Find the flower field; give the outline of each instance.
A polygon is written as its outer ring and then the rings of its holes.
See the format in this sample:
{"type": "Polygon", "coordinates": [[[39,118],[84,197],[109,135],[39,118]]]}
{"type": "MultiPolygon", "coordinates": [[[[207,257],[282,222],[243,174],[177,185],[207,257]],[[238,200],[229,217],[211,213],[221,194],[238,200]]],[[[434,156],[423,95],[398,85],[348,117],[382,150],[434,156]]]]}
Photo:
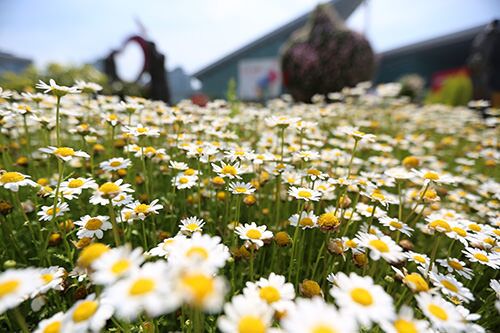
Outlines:
{"type": "Polygon", "coordinates": [[[232,332],[245,333],[282,332],[305,333],[382,332],[498,332],[500,305],[500,184],[498,130],[484,123],[474,110],[436,105],[420,106],[382,94],[392,86],[380,86],[377,94],[369,93],[363,85],[332,95],[333,103],[316,97],[314,104],[294,104],[285,97],[262,106],[216,100],[202,108],[185,101],[172,108],[160,102],[137,98],[98,95],[99,85],[79,81],[72,87],[58,86],[53,80],[37,84],[38,92],[22,93],[0,90],[1,148],[0,201],[0,332],[232,332]]]}

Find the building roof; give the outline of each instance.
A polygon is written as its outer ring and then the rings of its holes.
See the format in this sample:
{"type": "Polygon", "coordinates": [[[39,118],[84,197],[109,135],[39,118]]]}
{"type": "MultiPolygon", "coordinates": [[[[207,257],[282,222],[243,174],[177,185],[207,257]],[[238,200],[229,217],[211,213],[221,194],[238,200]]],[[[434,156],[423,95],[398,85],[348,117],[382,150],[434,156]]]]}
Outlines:
{"type": "Polygon", "coordinates": [[[474,38],[477,34],[485,28],[486,24],[481,25],[477,26],[456,32],[439,36],[438,37],[410,44],[379,53],[379,57],[386,57],[399,56],[423,50],[434,48],[438,46],[443,46],[469,40],[474,38]]]}
{"type": "MultiPolygon", "coordinates": [[[[216,70],[227,62],[244,54],[247,52],[252,50],[281,36],[290,34],[307,23],[310,13],[306,13],[290,22],[267,34],[244,46],[224,57],[194,73],[193,76],[199,78],[203,77],[204,75],[216,70]]],[[[343,20],[347,19],[363,0],[333,0],[330,2],[343,20]]]]}

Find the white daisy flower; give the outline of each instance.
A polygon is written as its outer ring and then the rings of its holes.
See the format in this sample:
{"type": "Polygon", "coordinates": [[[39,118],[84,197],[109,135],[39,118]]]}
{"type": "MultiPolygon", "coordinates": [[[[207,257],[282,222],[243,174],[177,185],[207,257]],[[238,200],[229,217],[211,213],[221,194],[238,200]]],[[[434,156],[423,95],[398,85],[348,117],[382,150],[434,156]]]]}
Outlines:
{"type": "Polygon", "coordinates": [[[466,255],[471,262],[475,262],[484,265],[488,266],[495,269],[500,269],[500,255],[496,254],[489,253],[483,250],[467,247],[461,252],[466,255]]]}
{"type": "Polygon", "coordinates": [[[299,218],[299,214],[294,214],[288,219],[290,223],[290,225],[295,226],[299,225],[302,229],[314,228],[317,227],[318,216],[315,215],[313,211],[307,212],[303,211],[302,213],[301,211],[300,220],[299,218]]]}
{"type": "Polygon", "coordinates": [[[47,319],[40,321],[36,329],[33,333],[57,333],[61,332],[63,317],[64,319],[64,313],[62,312],[58,312],[51,317],[47,319]]]}
{"type": "Polygon", "coordinates": [[[179,228],[180,226],[180,231],[184,234],[189,235],[196,232],[201,232],[203,227],[205,224],[204,220],[202,219],[197,218],[196,216],[192,216],[181,220],[180,223],[179,228]]]}
{"type": "Polygon", "coordinates": [[[412,308],[406,306],[402,306],[397,316],[393,321],[389,322],[384,322],[380,325],[384,332],[389,333],[429,333],[429,323],[426,321],[417,319],[414,317],[412,308]]]}
{"type": "Polygon", "coordinates": [[[97,185],[95,181],[91,178],[77,177],[79,178],[70,178],[60,183],[60,191],[65,195],[77,195],[81,194],[83,189],[96,189],[97,185]]]}
{"type": "Polygon", "coordinates": [[[333,305],[326,303],[321,297],[315,297],[311,299],[298,299],[295,307],[291,309],[289,313],[282,319],[281,324],[284,330],[289,333],[310,333],[321,332],[354,333],[358,331],[356,323],[351,315],[345,315],[337,310],[333,305]]]}
{"type": "Polygon", "coordinates": [[[239,163],[227,164],[225,162],[221,161],[221,165],[220,166],[214,163],[211,164],[214,172],[218,174],[220,177],[224,178],[226,177],[230,179],[241,179],[240,173],[241,175],[242,171],[242,170],[239,163]]]}
{"type": "Polygon", "coordinates": [[[108,319],[112,316],[114,311],[112,306],[105,300],[97,298],[95,294],[91,294],[86,297],[86,299],[78,301],[68,310],[64,317],[61,330],[63,332],[85,332],[89,331],[96,332],[100,332],[105,326],[108,319]]]}
{"type": "MultiPolygon", "coordinates": [[[[98,205],[109,205],[109,200],[116,197],[123,196],[122,200],[126,198],[126,193],[134,192],[134,190],[130,188],[132,186],[129,184],[123,184],[123,179],[119,179],[114,182],[107,182],[98,187],[94,193],[89,200],[91,204],[98,205]]],[[[117,202],[113,202],[113,205],[118,206],[124,205],[121,200],[117,202]]]]}
{"type": "Polygon", "coordinates": [[[37,290],[43,286],[44,282],[41,276],[39,269],[31,268],[25,268],[23,269],[9,269],[1,273],[0,274],[0,314],[4,313],[5,311],[16,307],[33,294],[37,290]]]}
{"type": "Polygon", "coordinates": [[[18,192],[19,188],[23,186],[28,186],[37,187],[38,184],[31,180],[30,176],[17,172],[5,172],[0,175],[0,185],[6,189],[14,192],[18,192]]]}
{"type": "Polygon", "coordinates": [[[168,254],[169,263],[177,267],[197,267],[207,271],[214,272],[223,267],[230,256],[228,247],[221,243],[221,238],[217,236],[203,235],[198,232],[192,234],[191,238],[186,238],[178,239],[175,246],[171,248],[168,254]]]}
{"type": "Polygon", "coordinates": [[[210,313],[216,313],[220,311],[223,305],[225,294],[227,290],[227,285],[225,280],[222,276],[217,276],[210,272],[205,271],[201,267],[191,266],[190,268],[174,270],[172,278],[173,290],[169,297],[176,299],[181,299],[183,303],[188,305],[210,313]]]}
{"type": "Polygon", "coordinates": [[[335,275],[335,285],[330,290],[330,294],[335,300],[343,312],[354,318],[359,322],[361,326],[369,328],[373,322],[380,323],[393,320],[395,316],[392,298],[385,292],[381,286],[374,284],[372,278],[367,276],[362,277],[352,272],[349,276],[341,272],[335,275]]]}
{"type": "Polygon", "coordinates": [[[272,238],[274,234],[270,231],[266,230],[268,226],[264,225],[259,226],[254,222],[249,223],[251,224],[238,225],[235,230],[236,234],[238,234],[241,239],[245,241],[245,246],[249,246],[254,243],[258,248],[264,246],[264,241],[272,238]]]}
{"type": "Polygon", "coordinates": [[[115,282],[119,279],[132,274],[137,270],[144,261],[143,253],[141,248],[136,248],[132,250],[129,246],[121,246],[123,247],[114,248],[102,255],[91,264],[93,271],[91,275],[92,281],[97,284],[105,285],[109,285],[115,282]]]}
{"type": "Polygon", "coordinates": [[[68,94],[73,94],[78,93],[80,92],[78,88],[77,87],[73,87],[61,86],[57,84],[56,83],[53,79],[49,79],[49,85],[41,80],[36,84],[36,88],[39,89],[44,90],[44,93],[51,93],[55,96],[59,97],[59,98],[68,94]]]}
{"type": "Polygon", "coordinates": [[[105,171],[117,171],[121,169],[126,169],[133,163],[128,159],[127,159],[119,157],[117,158],[112,158],[106,161],[104,161],[99,164],[100,168],[104,170],[105,171]]]}
{"type": "Polygon", "coordinates": [[[160,133],[161,132],[157,129],[152,128],[141,125],[143,124],[139,124],[136,126],[124,126],[123,128],[123,132],[127,134],[131,135],[135,137],[159,137],[160,133]]]}
{"type": "Polygon", "coordinates": [[[56,207],[54,213],[54,207],[53,205],[47,206],[42,206],[40,211],[36,214],[39,216],[39,220],[42,221],[50,221],[55,217],[53,216],[58,217],[62,216],[67,212],[69,211],[69,207],[67,203],[66,202],[60,203],[62,202],[57,202],[56,207]]]}
{"type": "Polygon", "coordinates": [[[106,299],[114,306],[117,316],[126,320],[134,320],[144,311],[149,317],[156,317],[174,310],[179,306],[180,301],[172,291],[171,283],[172,279],[168,271],[168,267],[166,263],[161,261],[150,263],[146,263],[140,269],[132,271],[132,274],[116,282],[105,289],[103,296],[106,299]]]}
{"type": "Polygon", "coordinates": [[[86,152],[80,151],[76,151],[72,148],[68,147],[56,147],[50,146],[47,148],[40,148],[39,150],[44,153],[51,154],[59,158],[65,162],[69,162],[73,160],[75,158],[83,158],[88,159],[91,157],[86,152]]]}
{"type": "Polygon", "coordinates": [[[458,260],[460,259],[454,258],[448,258],[446,259],[437,259],[436,261],[450,273],[456,273],[465,278],[469,280],[473,277],[473,270],[469,268],[467,268],[465,262],[458,260]]]}
{"type": "Polygon", "coordinates": [[[64,284],[64,279],[67,273],[63,267],[55,266],[50,267],[41,269],[40,274],[44,284],[34,292],[32,296],[43,294],[50,290],[56,290],[61,291],[64,289],[63,282],[64,284]]]}
{"type": "Polygon", "coordinates": [[[128,204],[127,207],[133,211],[133,218],[144,220],[147,216],[152,215],[157,215],[159,210],[163,209],[163,205],[157,204],[159,200],[155,199],[149,204],[139,203],[141,202],[137,201],[131,204],[128,204]]]}
{"type": "Polygon", "coordinates": [[[441,331],[462,331],[464,327],[463,317],[453,304],[446,301],[440,296],[436,295],[434,296],[428,293],[421,293],[415,296],[419,307],[427,318],[428,318],[435,329],[441,331]]]}
{"type": "Polygon", "coordinates": [[[292,283],[287,283],[284,276],[276,274],[272,272],[267,279],[262,277],[256,282],[247,281],[246,286],[243,290],[243,294],[249,297],[259,297],[272,307],[273,309],[281,314],[285,313],[287,309],[293,308],[293,300],[295,297],[295,291],[292,283]]]}
{"type": "Polygon", "coordinates": [[[169,238],[164,239],[164,240],[155,247],[146,253],[151,256],[156,256],[160,257],[167,258],[173,249],[178,245],[186,238],[185,236],[181,234],[177,234],[176,236],[169,238]]]}
{"type": "Polygon", "coordinates": [[[187,176],[182,173],[171,179],[172,180],[172,184],[178,189],[188,189],[193,187],[197,185],[198,180],[198,176],[194,175],[195,176],[187,176]]]}
{"type": "Polygon", "coordinates": [[[104,231],[112,229],[112,225],[109,221],[109,216],[100,216],[91,217],[89,214],[80,218],[81,219],[73,223],[81,227],[77,232],[77,237],[81,239],[86,237],[89,238],[98,237],[96,238],[100,239],[104,236],[103,230],[104,231]]]}
{"type": "Polygon", "coordinates": [[[397,219],[398,218],[393,218],[386,216],[383,217],[378,220],[382,224],[387,227],[392,231],[398,231],[410,237],[412,233],[413,229],[403,222],[397,219]]]}
{"type": "Polygon", "coordinates": [[[169,163],[169,167],[174,170],[176,170],[183,171],[188,169],[189,168],[188,164],[184,163],[185,162],[170,161],[169,163]]]}
{"type": "Polygon", "coordinates": [[[218,318],[217,325],[220,330],[224,333],[245,332],[266,332],[271,327],[272,323],[273,312],[267,303],[258,297],[252,297],[241,295],[232,297],[231,302],[224,304],[224,314],[218,318]]]}
{"type": "Polygon", "coordinates": [[[389,236],[379,236],[366,233],[363,233],[358,236],[361,246],[362,246],[370,250],[370,258],[373,260],[379,260],[381,257],[385,260],[390,263],[395,263],[401,261],[405,256],[403,252],[401,247],[394,242],[389,236]]]}
{"type": "Polygon", "coordinates": [[[229,192],[230,190],[232,194],[242,194],[247,195],[251,194],[255,192],[255,188],[249,183],[239,182],[234,182],[229,184],[229,192]]]}
{"type": "Polygon", "coordinates": [[[421,170],[412,169],[412,171],[416,177],[423,180],[426,185],[430,182],[446,184],[450,184],[455,183],[455,179],[450,175],[444,174],[440,174],[439,172],[425,169],[421,170]]]}
{"type": "Polygon", "coordinates": [[[430,272],[429,275],[432,282],[436,287],[440,288],[441,292],[445,295],[454,298],[458,299],[467,303],[474,300],[474,296],[473,295],[468,288],[464,287],[462,283],[457,280],[454,276],[450,274],[444,275],[440,273],[436,272],[430,272]]]}
{"type": "Polygon", "coordinates": [[[297,199],[308,201],[318,201],[321,197],[321,192],[312,189],[301,187],[297,187],[293,186],[289,188],[288,194],[291,196],[297,199]]]}

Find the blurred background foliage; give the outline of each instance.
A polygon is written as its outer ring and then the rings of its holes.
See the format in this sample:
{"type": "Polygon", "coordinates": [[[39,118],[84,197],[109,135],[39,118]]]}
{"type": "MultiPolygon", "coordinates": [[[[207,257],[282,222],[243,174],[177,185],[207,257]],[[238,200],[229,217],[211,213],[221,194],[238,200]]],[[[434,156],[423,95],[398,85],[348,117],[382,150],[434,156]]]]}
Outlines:
{"type": "Polygon", "coordinates": [[[455,75],[450,76],[444,80],[441,89],[429,92],[426,97],[424,103],[427,104],[437,104],[435,103],[457,106],[461,105],[464,106],[473,98],[473,87],[471,79],[466,74],[460,73],[455,75]]]}
{"type": "Polygon", "coordinates": [[[102,94],[111,95],[111,94],[135,96],[144,96],[144,88],[138,84],[133,82],[120,82],[110,83],[106,75],[97,69],[92,65],[87,64],[79,66],[63,65],[55,63],[51,63],[44,68],[40,69],[32,65],[28,66],[24,71],[18,74],[9,71],[0,74],[0,86],[5,89],[28,92],[33,91],[36,83],[40,80],[47,82],[52,78],[60,85],[70,86],[74,84],[76,80],[80,80],[97,83],[103,87],[102,94]]]}

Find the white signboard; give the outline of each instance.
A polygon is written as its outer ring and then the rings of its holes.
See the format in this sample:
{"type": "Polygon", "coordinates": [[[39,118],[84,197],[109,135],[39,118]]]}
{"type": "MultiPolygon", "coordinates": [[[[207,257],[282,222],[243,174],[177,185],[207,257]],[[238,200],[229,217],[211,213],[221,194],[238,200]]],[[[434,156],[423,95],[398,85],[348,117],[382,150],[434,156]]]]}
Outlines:
{"type": "Polygon", "coordinates": [[[276,97],[281,93],[282,78],[279,61],[277,58],[251,58],[241,60],[238,64],[238,88],[239,98],[243,100],[261,100],[276,97]]]}

